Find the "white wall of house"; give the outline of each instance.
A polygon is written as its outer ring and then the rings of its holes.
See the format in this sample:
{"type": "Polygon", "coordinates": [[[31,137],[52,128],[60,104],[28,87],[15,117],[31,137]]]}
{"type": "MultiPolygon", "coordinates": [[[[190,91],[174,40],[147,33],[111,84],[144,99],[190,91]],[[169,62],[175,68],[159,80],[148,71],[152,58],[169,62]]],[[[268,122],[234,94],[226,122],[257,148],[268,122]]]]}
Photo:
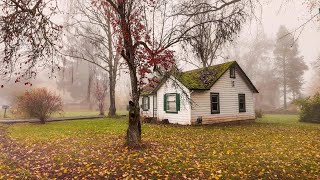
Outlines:
{"type": "Polygon", "coordinates": [[[235,79],[231,78],[230,77],[229,69],[212,87],[209,91],[192,91],[191,96],[193,102],[192,107],[192,111],[191,115],[192,123],[195,123],[198,117],[201,116],[204,124],[208,124],[218,122],[232,121],[239,120],[249,120],[255,118],[253,98],[253,92],[248,85],[245,80],[240,74],[237,69],[235,79]],[[220,103],[220,114],[211,114],[211,108],[210,93],[219,93],[220,103]],[[246,100],[246,112],[239,112],[238,94],[245,94],[246,100]],[[236,86],[232,87],[232,81],[234,81],[235,85],[236,86]]]}
{"type": "Polygon", "coordinates": [[[191,124],[191,105],[189,100],[187,99],[190,99],[190,90],[188,89],[180,83],[178,82],[180,88],[175,88],[177,87],[173,84],[175,83],[173,80],[169,79],[158,89],[157,94],[158,108],[158,112],[157,116],[159,120],[168,119],[170,123],[177,124],[182,124],[184,125],[191,124]],[[167,113],[164,109],[164,95],[168,93],[179,93],[180,95],[180,109],[181,110],[176,113],[167,113]],[[184,91],[185,93],[182,92],[184,91]]]}

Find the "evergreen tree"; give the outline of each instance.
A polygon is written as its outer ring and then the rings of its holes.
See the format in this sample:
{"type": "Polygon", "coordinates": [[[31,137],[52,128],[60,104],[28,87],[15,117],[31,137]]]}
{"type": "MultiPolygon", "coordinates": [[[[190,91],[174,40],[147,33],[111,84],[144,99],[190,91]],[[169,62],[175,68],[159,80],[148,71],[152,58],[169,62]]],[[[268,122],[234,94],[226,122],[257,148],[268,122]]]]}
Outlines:
{"type": "Polygon", "coordinates": [[[293,99],[300,95],[300,91],[303,84],[303,77],[302,77],[304,73],[308,68],[304,61],[303,62],[303,57],[299,55],[298,45],[295,41],[293,36],[288,30],[285,26],[281,26],[277,34],[277,38],[275,47],[274,52],[276,73],[280,83],[283,89],[284,109],[287,109],[287,101],[288,93],[291,92],[293,99]]]}

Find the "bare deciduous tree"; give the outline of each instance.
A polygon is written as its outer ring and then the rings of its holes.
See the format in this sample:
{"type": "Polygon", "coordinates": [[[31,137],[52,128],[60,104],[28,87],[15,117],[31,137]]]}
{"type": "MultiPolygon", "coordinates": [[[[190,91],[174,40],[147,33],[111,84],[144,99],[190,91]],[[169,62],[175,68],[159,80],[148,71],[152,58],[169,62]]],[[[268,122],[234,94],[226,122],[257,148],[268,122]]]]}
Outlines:
{"type": "MultiPolygon", "coordinates": [[[[217,59],[218,54],[222,47],[225,43],[233,40],[234,36],[238,33],[241,28],[241,24],[245,19],[246,14],[242,8],[234,8],[231,13],[227,10],[216,13],[197,13],[192,20],[196,24],[200,25],[189,31],[186,35],[186,40],[184,44],[190,45],[193,51],[196,55],[201,64],[202,67],[207,67],[213,65],[215,59],[217,59]],[[208,21],[212,21],[214,18],[221,19],[220,15],[221,16],[226,18],[221,21],[216,21],[212,23],[204,23],[208,21]]],[[[201,12],[210,11],[211,8],[209,0],[202,0],[197,2],[199,5],[197,7],[201,12]]]]}
{"type": "Polygon", "coordinates": [[[106,81],[101,82],[97,81],[95,84],[95,89],[94,94],[96,99],[98,103],[98,107],[99,109],[100,115],[104,115],[105,107],[105,99],[107,95],[107,91],[108,87],[106,81]]]}
{"type": "Polygon", "coordinates": [[[68,24],[71,28],[68,29],[68,42],[71,42],[71,46],[67,46],[67,53],[62,53],[65,55],[77,60],[81,60],[86,61],[98,67],[102,70],[108,72],[109,82],[110,83],[109,88],[110,104],[108,116],[116,116],[115,90],[117,77],[120,67],[120,63],[121,57],[119,52],[115,48],[117,41],[112,37],[114,32],[112,32],[110,17],[104,15],[104,11],[87,2],[83,2],[78,0],[73,7],[77,13],[71,15],[72,20],[68,24]],[[80,47],[77,45],[81,45],[80,47]]]}

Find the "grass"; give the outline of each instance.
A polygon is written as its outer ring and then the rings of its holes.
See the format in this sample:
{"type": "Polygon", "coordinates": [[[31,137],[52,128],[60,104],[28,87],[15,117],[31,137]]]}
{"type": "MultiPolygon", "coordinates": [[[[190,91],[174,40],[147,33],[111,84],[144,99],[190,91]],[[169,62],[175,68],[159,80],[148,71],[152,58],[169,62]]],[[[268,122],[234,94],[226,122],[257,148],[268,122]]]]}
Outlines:
{"type": "MultiPolygon", "coordinates": [[[[67,111],[60,113],[56,113],[51,116],[53,117],[69,117],[86,116],[95,116],[99,115],[99,112],[97,111],[83,110],[85,111],[67,111]]],[[[7,119],[15,118],[11,113],[10,111],[7,111],[6,116],[7,119]]],[[[119,115],[123,115],[127,114],[127,111],[118,111],[117,114],[119,115]]],[[[4,119],[4,111],[1,111],[0,109],[0,119],[4,119]]],[[[105,112],[106,116],[108,113],[109,112],[105,112]]]]}
{"type": "Polygon", "coordinates": [[[171,179],[193,178],[204,179],[320,179],[320,124],[299,123],[296,115],[268,115],[254,123],[230,126],[195,126],[157,125],[143,124],[143,142],[147,147],[139,150],[129,150],[123,146],[125,132],[127,125],[127,119],[108,119],[55,122],[44,125],[34,124],[19,124],[2,128],[8,128],[9,137],[13,140],[2,142],[0,152],[0,172],[4,178],[18,179],[22,177],[33,179],[72,178],[78,179],[83,178],[141,178],[162,179],[166,178],[171,179]]]}

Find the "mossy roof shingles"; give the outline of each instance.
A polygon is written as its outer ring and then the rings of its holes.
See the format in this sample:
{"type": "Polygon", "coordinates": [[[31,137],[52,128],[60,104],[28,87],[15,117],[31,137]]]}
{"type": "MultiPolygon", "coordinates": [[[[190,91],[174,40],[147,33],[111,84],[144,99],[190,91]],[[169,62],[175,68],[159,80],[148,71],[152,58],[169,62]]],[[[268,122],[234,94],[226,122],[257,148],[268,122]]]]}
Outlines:
{"type": "MultiPolygon", "coordinates": [[[[243,76],[248,84],[255,93],[259,93],[255,86],[254,86],[250,80],[243,71],[236,61],[232,61],[230,62],[229,62],[212,66],[206,68],[202,68],[184,72],[179,71],[175,71],[170,74],[174,77],[187,88],[191,90],[210,90],[211,88],[219,79],[231,66],[235,67],[239,67],[238,68],[240,72],[243,76]]],[[[167,79],[168,78],[163,78],[162,80],[157,83],[153,84],[149,84],[145,86],[142,94],[144,95],[151,94],[156,94],[157,91],[167,79]]]]}
{"type": "Polygon", "coordinates": [[[176,73],[174,76],[180,82],[186,87],[189,89],[196,90],[206,90],[210,89],[217,80],[236,62],[234,61],[230,61],[232,62],[229,62],[212,66],[206,68],[202,68],[189,71],[176,73]]]}

